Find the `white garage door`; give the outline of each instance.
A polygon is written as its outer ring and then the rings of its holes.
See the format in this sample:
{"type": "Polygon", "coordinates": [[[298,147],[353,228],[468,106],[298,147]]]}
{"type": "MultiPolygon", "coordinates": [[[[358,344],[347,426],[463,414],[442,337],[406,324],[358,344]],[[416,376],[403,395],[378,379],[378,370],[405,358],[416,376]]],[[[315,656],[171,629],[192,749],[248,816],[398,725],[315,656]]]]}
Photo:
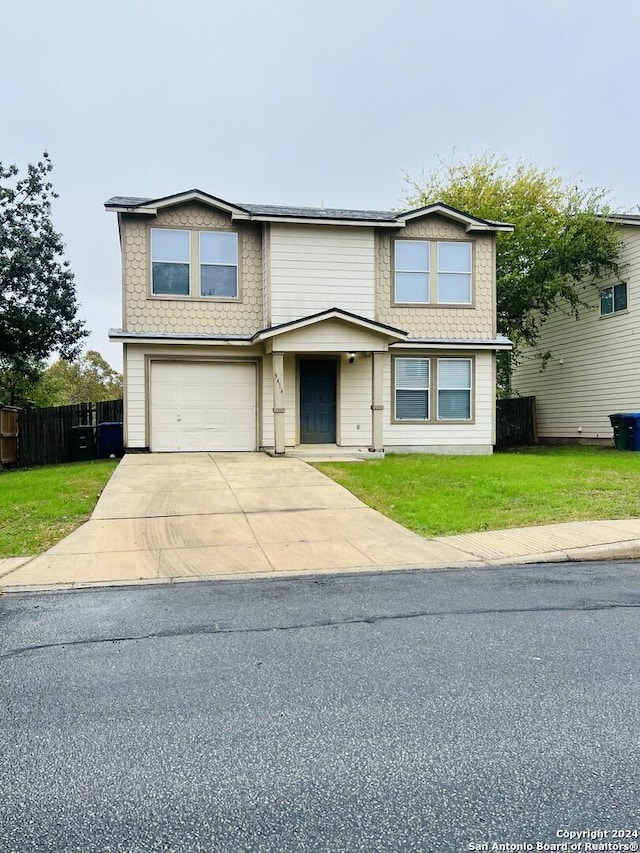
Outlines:
{"type": "Polygon", "coordinates": [[[151,450],[157,452],[186,451],[253,451],[257,450],[256,433],[256,368],[254,363],[200,362],[153,362],[151,368],[151,450]]]}

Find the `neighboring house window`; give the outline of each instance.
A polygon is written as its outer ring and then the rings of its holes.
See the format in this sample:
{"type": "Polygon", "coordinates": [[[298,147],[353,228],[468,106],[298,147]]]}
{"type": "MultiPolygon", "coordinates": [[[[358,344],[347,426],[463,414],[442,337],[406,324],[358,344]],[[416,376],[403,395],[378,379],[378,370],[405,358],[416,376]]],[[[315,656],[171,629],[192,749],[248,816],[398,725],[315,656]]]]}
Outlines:
{"type": "Polygon", "coordinates": [[[402,303],[428,303],[430,299],[429,292],[429,286],[430,246],[428,242],[422,241],[403,240],[395,242],[395,301],[402,303]]]}
{"type": "Polygon", "coordinates": [[[472,303],[472,246],[470,242],[445,241],[436,242],[413,240],[395,240],[395,289],[394,302],[401,304],[456,304],[467,305],[472,303]],[[437,283],[435,293],[431,293],[430,278],[430,271],[433,267],[437,272],[437,283]]]}
{"type": "Polygon", "coordinates": [[[395,416],[397,420],[429,420],[430,364],[430,360],[426,358],[395,358],[395,416]]]}
{"type": "Polygon", "coordinates": [[[626,282],[621,282],[605,288],[600,291],[600,315],[604,316],[623,311],[627,309],[627,286],[626,282]]]}
{"type": "Polygon", "coordinates": [[[471,244],[467,242],[438,242],[438,276],[437,299],[438,303],[457,304],[471,304],[471,244]]]}
{"type": "Polygon", "coordinates": [[[238,259],[237,234],[228,232],[200,232],[200,242],[199,246],[200,256],[200,292],[202,296],[223,297],[237,298],[238,294],[238,259]]]}
{"type": "Polygon", "coordinates": [[[151,229],[152,278],[152,293],[160,295],[176,295],[185,296],[190,294],[190,231],[163,229],[151,229]]]}
{"type": "Polygon", "coordinates": [[[438,420],[469,420],[471,416],[471,360],[458,358],[444,358],[438,360],[438,420]]]}

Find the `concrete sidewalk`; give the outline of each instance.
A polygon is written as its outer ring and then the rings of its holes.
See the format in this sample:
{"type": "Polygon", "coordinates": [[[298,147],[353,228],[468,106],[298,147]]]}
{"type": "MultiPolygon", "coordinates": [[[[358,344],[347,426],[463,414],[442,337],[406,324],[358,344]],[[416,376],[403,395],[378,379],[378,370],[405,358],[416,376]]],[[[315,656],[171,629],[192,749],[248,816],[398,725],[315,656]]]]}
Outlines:
{"type": "Polygon", "coordinates": [[[123,459],[107,484],[90,520],[43,555],[32,558],[0,560],[0,588],[9,591],[35,586],[44,587],[163,582],[193,579],[405,568],[437,568],[567,560],[640,558],[640,520],[583,522],[427,539],[417,535],[372,510],[339,485],[299,459],[273,458],[263,454],[196,453],[159,455],[130,454],[123,459]]]}

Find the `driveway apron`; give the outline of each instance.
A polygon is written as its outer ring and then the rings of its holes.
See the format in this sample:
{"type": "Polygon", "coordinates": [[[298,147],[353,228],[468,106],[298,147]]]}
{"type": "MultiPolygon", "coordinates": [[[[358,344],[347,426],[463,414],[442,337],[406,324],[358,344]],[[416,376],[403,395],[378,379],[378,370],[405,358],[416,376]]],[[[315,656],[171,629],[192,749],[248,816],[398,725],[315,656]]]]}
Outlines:
{"type": "Polygon", "coordinates": [[[426,540],[367,507],[352,494],[300,459],[275,458],[259,453],[188,453],[184,454],[129,454],[123,458],[104,490],[89,521],[44,554],[33,559],[0,579],[3,587],[30,585],[118,583],[194,578],[367,569],[387,567],[468,565],[474,557],[450,544],[426,540]]]}

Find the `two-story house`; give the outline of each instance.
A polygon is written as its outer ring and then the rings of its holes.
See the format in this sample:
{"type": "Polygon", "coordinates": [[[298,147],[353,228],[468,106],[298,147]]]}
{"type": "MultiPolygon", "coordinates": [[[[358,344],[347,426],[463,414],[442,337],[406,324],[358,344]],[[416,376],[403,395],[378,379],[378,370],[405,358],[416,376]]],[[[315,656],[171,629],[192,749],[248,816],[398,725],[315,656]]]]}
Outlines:
{"type": "Polygon", "coordinates": [[[538,440],[545,443],[611,443],[612,431],[609,414],[640,411],[640,326],[636,323],[640,292],[640,215],[607,215],[607,221],[619,234],[618,275],[581,285],[579,292],[584,304],[577,319],[570,311],[558,307],[544,322],[536,346],[523,352],[512,375],[512,389],[521,396],[536,396],[538,440]]]}
{"type": "Polygon", "coordinates": [[[495,428],[495,353],[512,345],[496,333],[495,232],[513,228],[503,223],[485,221],[439,203],[407,212],[299,208],[231,203],[196,190],[161,198],[112,197],[105,208],[118,213],[123,269],[123,329],[110,330],[110,338],[124,345],[125,447],[155,451],[266,451],[281,454],[320,445],[370,456],[384,452],[492,453],[495,428]]]}

